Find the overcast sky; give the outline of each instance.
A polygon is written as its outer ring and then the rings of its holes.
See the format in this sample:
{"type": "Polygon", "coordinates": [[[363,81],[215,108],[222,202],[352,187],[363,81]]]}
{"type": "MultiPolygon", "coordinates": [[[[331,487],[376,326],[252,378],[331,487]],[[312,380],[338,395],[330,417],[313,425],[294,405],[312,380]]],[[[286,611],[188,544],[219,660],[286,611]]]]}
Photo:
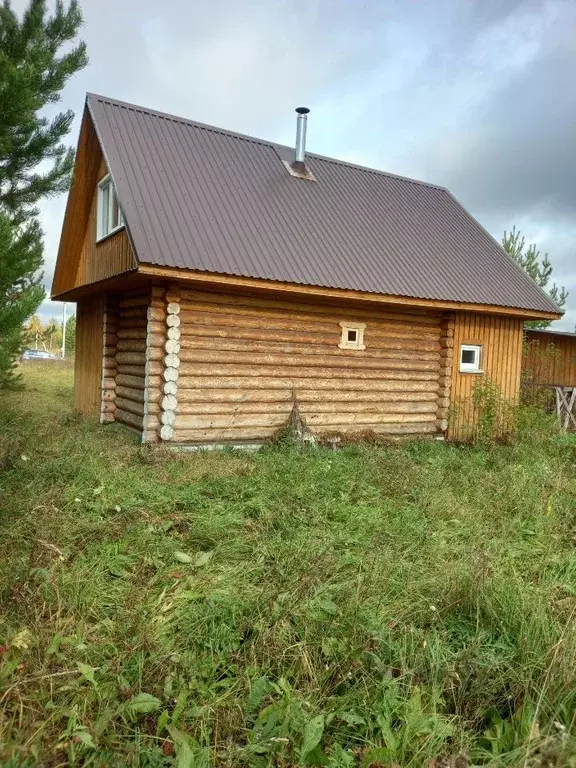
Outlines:
{"type": "MultiPolygon", "coordinates": [[[[76,142],[85,93],[90,91],[291,145],[294,132],[294,106],[310,106],[308,144],[309,150],[447,186],[497,239],[514,224],[551,256],[557,280],[571,290],[567,315],[557,326],[572,329],[576,322],[576,0],[245,0],[212,0],[208,3],[191,0],[81,0],[85,19],[82,35],[88,46],[90,65],[67,85],[61,106],[77,112],[70,142],[76,142]]],[[[64,196],[42,205],[42,220],[46,235],[46,286],[50,286],[65,204],[64,196]]],[[[60,306],[46,302],[41,309],[44,319],[60,312],[60,306]]],[[[15,0],[13,7],[21,11],[25,1],[15,0]]]]}

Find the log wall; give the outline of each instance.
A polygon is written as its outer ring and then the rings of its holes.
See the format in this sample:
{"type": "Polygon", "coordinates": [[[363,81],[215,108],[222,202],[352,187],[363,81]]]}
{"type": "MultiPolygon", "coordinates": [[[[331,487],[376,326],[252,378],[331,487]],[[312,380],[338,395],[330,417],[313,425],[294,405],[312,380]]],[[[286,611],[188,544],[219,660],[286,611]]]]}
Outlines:
{"type": "Polygon", "coordinates": [[[440,436],[461,438],[477,417],[469,403],[479,374],[459,372],[461,344],[483,345],[483,374],[497,384],[506,401],[518,398],[524,325],[520,319],[479,314],[369,309],[353,306],[295,302],[255,296],[195,291],[180,283],[85,300],[79,303],[75,406],[87,414],[99,413],[101,421],[118,421],[140,431],[144,442],[166,441],[183,444],[260,443],[270,439],[286,424],[295,399],[310,431],[318,437],[370,432],[389,437],[440,436]],[[364,350],[340,349],[342,325],[364,324],[364,350]]]}
{"type": "Polygon", "coordinates": [[[117,328],[115,345],[108,350],[115,362],[115,400],[114,419],[141,432],[144,425],[146,381],[146,369],[148,322],[148,310],[151,299],[149,290],[125,293],[117,298],[117,328]]]}
{"type": "Polygon", "coordinates": [[[174,322],[179,326],[178,356],[165,356],[164,365],[177,366],[177,390],[172,440],[179,443],[261,442],[271,438],[286,422],[292,408],[294,394],[310,429],[316,435],[372,431],[387,437],[437,435],[443,430],[448,397],[446,340],[452,330],[440,313],[373,310],[312,304],[189,290],[182,283],[178,295],[178,307],[174,322]],[[340,349],[341,322],[365,323],[364,351],[340,349]],[[440,372],[445,380],[440,388],[440,372]]]}
{"type": "Polygon", "coordinates": [[[526,336],[522,366],[523,373],[530,384],[542,386],[576,386],[576,334],[567,334],[528,330],[526,336]]]}

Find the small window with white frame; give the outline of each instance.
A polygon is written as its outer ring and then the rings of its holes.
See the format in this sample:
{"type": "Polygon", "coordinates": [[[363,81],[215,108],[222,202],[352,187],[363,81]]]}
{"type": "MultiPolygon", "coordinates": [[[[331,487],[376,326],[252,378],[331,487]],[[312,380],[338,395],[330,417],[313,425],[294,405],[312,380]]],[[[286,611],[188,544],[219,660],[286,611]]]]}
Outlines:
{"type": "Polygon", "coordinates": [[[99,182],[98,189],[97,232],[97,241],[124,227],[124,221],[122,212],[119,206],[115,189],[111,178],[108,174],[99,182]]]}
{"type": "Polygon", "coordinates": [[[364,339],[364,332],[366,325],[361,323],[343,322],[339,322],[342,329],[341,338],[339,345],[339,349],[358,350],[365,350],[364,339]]]}
{"type": "Polygon", "coordinates": [[[477,373],[482,373],[482,357],[483,349],[482,345],[472,344],[462,344],[460,348],[460,372],[477,373]]]}

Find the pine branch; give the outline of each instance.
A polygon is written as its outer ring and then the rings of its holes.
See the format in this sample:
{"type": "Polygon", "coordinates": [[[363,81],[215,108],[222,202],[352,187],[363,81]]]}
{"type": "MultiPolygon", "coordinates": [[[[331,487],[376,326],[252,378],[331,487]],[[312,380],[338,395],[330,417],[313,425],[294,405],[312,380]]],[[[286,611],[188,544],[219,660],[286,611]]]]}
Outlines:
{"type": "MultiPolygon", "coordinates": [[[[505,231],[502,240],[502,244],[504,249],[536,283],[539,287],[546,291],[551,299],[555,302],[560,309],[564,309],[569,293],[564,287],[559,288],[555,283],[549,288],[553,267],[547,252],[542,256],[535,243],[530,244],[525,252],[526,242],[518,229],[514,226],[510,232],[505,231]]],[[[531,321],[526,323],[526,327],[542,328],[550,326],[550,321],[531,321]]]]}
{"type": "Polygon", "coordinates": [[[0,388],[14,382],[14,361],[24,341],[23,325],[27,317],[33,314],[44,297],[42,284],[43,242],[36,206],[41,199],[66,191],[69,187],[73,166],[73,152],[64,142],[70,130],[74,114],[70,111],[60,112],[50,119],[41,111],[61,100],[61,93],[69,79],[87,64],[86,45],[76,39],[83,20],[77,0],[71,0],[67,7],[59,0],[52,15],[48,16],[46,0],[31,0],[20,19],[7,0],[0,7],[0,388]]]}

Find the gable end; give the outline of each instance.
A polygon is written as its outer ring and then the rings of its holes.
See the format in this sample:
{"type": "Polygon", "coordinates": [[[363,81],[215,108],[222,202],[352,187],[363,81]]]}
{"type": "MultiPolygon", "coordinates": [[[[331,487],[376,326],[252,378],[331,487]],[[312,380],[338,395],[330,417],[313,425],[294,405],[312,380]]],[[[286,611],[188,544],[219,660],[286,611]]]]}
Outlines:
{"type": "Polygon", "coordinates": [[[85,108],[78,142],[75,167],[67,204],[51,293],[53,298],[82,286],[88,285],[136,269],[138,264],[126,226],[97,243],[98,184],[109,172],[90,114],[85,108]]]}

